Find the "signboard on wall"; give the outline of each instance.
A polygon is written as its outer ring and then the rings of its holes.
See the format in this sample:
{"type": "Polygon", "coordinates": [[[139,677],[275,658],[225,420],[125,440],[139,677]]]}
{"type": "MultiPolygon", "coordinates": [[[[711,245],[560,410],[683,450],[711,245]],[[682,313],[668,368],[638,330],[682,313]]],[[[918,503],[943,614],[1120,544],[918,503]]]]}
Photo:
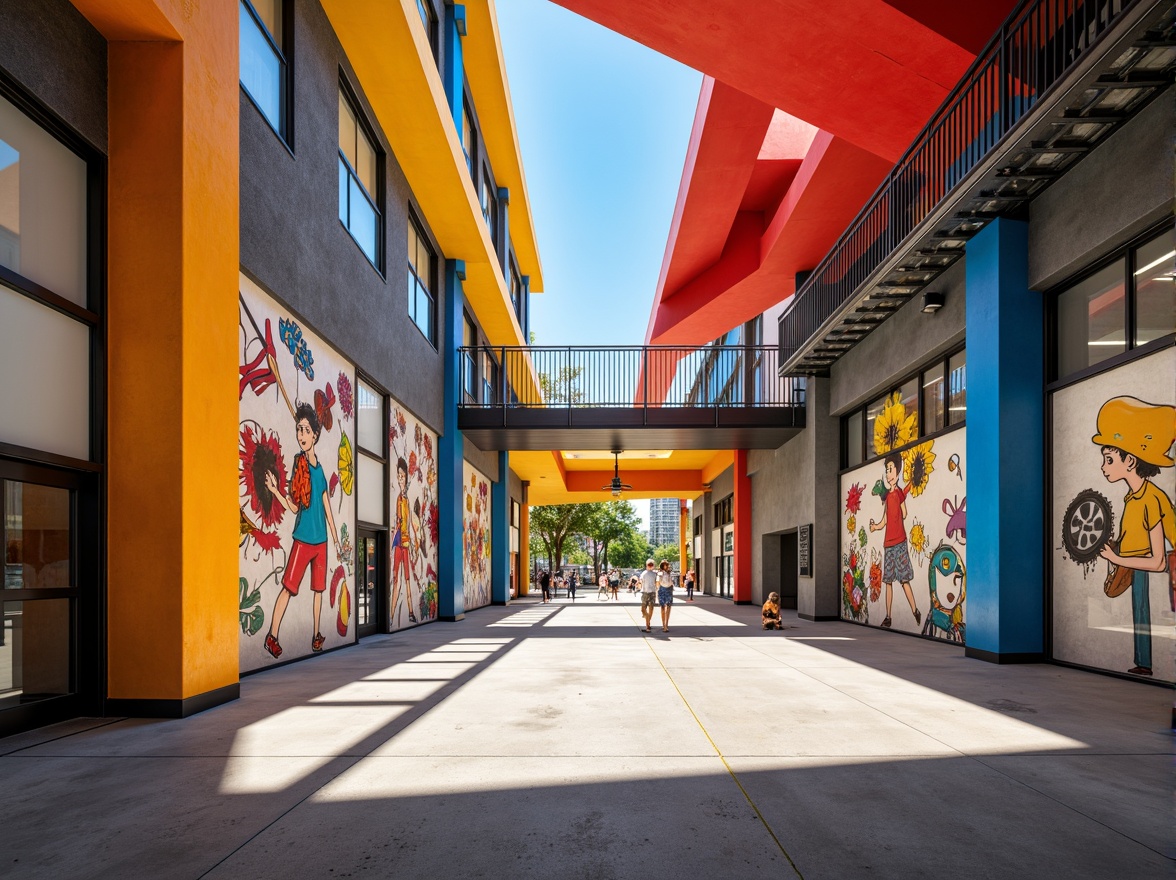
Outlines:
{"type": "Polygon", "coordinates": [[[729,530],[724,533],[723,550],[724,554],[729,554],[733,553],[733,530],[729,530]]]}
{"type": "Polygon", "coordinates": [[[798,542],[798,573],[800,577],[812,577],[812,524],[806,524],[799,527],[798,542]]]}

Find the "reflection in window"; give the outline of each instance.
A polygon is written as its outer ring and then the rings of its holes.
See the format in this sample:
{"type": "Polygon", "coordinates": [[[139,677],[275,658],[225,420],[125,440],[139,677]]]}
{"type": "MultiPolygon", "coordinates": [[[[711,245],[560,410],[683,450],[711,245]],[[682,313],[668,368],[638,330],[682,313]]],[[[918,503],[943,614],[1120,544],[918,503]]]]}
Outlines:
{"type": "Polygon", "coordinates": [[[1061,293],[1057,301],[1058,341],[1058,375],[1065,375],[1084,369],[1123,352],[1128,348],[1125,335],[1126,317],[1126,302],[1124,292],[1125,261],[1120,259],[1061,293]]]}
{"type": "Polygon", "coordinates": [[[282,13],[283,0],[241,0],[239,7],[239,25],[240,81],[249,96],[276,132],[285,140],[286,134],[285,106],[286,82],[286,63],[283,56],[282,37],[283,30],[282,13]]]}
{"type": "Polygon", "coordinates": [[[20,271],[20,152],[4,141],[0,139],[0,264],[9,268],[16,272],[20,271]]]}
{"type": "Polygon", "coordinates": [[[956,424],[965,420],[967,411],[966,398],[966,350],[962,350],[950,358],[948,362],[949,376],[948,417],[948,424],[956,424]]]}
{"type": "Polygon", "coordinates": [[[925,433],[932,433],[942,429],[946,424],[946,417],[944,372],[942,364],[937,364],[923,373],[923,399],[924,427],[925,433]]]}
{"type": "Polygon", "coordinates": [[[372,264],[379,268],[379,212],[376,202],[378,175],[378,153],[356,111],[344,93],[339,92],[339,218],[372,264]]]}
{"type": "Polygon", "coordinates": [[[1170,231],[1139,248],[1135,254],[1134,284],[1136,297],[1136,316],[1135,345],[1139,346],[1173,333],[1176,328],[1176,231],[1170,231]]]}
{"type": "Polygon", "coordinates": [[[877,454],[874,450],[874,444],[873,440],[876,420],[881,416],[886,404],[889,395],[885,395],[870,403],[866,409],[865,438],[866,458],[874,458],[877,454]]]}
{"type": "Polygon", "coordinates": [[[436,345],[434,323],[435,298],[432,292],[434,273],[435,257],[422,231],[417,225],[415,219],[410,218],[408,233],[408,266],[409,310],[410,316],[418,328],[432,344],[436,345]]]}
{"type": "Polygon", "coordinates": [[[846,420],[846,467],[852,467],[861,463],[863,459],[862,428],[863,412],[859,409],[850,415],[846,420]]]}
{"type": "Polygon", "coordinates": [[[73,692],[70,660],[72,623],[71,598],[4,601],[0,605],[0,623],[3,627],[3,639],[0,643],[0,710],[73,692]]]}
{"type": "Polygon", "coordinates": [[[66,489],[10,480],[5,480],[3,497],[5,556],[4,589],[27,589],[67,588],[72,585],[70,552],[72,539],[71,526],[70,491],[66,489]]]}

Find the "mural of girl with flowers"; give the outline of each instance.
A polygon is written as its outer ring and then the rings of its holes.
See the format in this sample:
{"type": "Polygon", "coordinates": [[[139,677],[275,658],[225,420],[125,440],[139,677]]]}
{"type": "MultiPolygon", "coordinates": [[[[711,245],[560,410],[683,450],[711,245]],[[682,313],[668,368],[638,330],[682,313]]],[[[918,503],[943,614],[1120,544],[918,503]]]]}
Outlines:
{"type": "Polygon", "coordinates": [[[389,613],[390,628],[399,629],[406,610],[408,625],[435,619],[437,612],[436,560],[439,517],[434,495],[437,478],[434,451],[435,436],[409,413],[395,405],[390,413],[389,448],[395,461],[391,551],[392,567],[392,595],[389,613]]]}

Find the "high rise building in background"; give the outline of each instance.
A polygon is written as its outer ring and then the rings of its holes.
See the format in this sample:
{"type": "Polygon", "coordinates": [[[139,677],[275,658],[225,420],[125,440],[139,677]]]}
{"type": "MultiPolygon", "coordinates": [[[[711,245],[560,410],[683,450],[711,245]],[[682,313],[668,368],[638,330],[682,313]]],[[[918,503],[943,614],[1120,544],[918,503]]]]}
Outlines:
{"type": "Polygon", "coordinates": [[[649,530],[649,540],[654,547],[669,543],[677,544],[679,538],[679,502],[677,498],[650,499],[649,530]]]}

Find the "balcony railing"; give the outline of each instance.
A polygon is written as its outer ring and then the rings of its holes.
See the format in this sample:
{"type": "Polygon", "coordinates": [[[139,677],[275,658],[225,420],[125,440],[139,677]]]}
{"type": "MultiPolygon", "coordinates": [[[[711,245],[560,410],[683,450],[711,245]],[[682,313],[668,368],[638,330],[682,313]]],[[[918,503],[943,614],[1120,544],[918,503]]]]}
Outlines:
{"type": "MultiPolygon", "coordinates": [[[[1138,4],[1133,0],[1026,0],[1005,22],[837,243],[798,289],[792,307],[779,320],[779,342],[782,366],[795,370],[794,358],[906,240],[925,221],[1055,85],[1062,81],[1098,38],[1138,4]]],[[[929,248],[921,248],[906,276],[878,285],[878,307],[844,329],[844,338],[830,338],[828,352],[811,363],[826,366],[935,275],[961,255],[966,240],[987,222],[983,215],[971,223],[967,217],[955,223],[951,234],[939,235],[929,248]]],[[[1068,122],[1110,127],[1131,108],[1115,103],[1145,97],[1130,94],[1132,86],[1155,87],[1159,69],[1150,66],[1146,47],[1137,59],[1113,71],[1118,97],[1099,98],[1068,122]]],[[[1078,148],[1061,145],[1036,157],[1021,183],[1022,191],[1000,196],[1005,203],[988,207],[990,217],[1018,207],[1042,189],[1075,157],[1064,155],[1078,148]]],[[[1160,48],[1156,63],[1165,60],[1160,48]]]]}
{"type": "Polygon", "coordinates": [[[779,350],[774,346],[714,346],[534,347],[462,347],[459,351],[464,391],[460,405],[468,409],[505,408],[737,408],[804,407],[805,379],[792,377],[782,378],[778,375],[779,350]]]}

